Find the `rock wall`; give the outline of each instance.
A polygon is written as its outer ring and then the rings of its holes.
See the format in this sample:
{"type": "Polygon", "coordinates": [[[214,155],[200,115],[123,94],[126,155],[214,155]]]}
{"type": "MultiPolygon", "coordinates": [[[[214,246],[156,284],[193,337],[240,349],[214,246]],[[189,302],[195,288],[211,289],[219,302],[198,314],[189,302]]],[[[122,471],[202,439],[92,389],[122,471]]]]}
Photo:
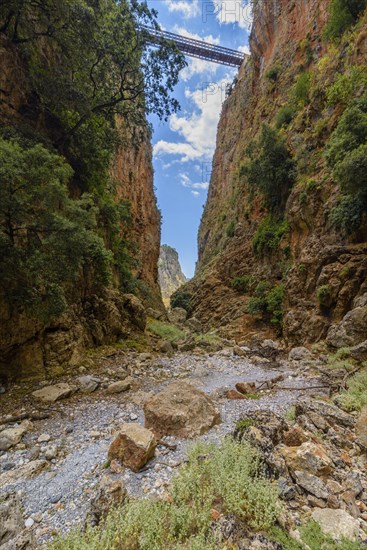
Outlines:
{"type": "MultiPolygon", "coordinates": [[[[160,243],[160,219],[153,188],[152,154],[149,133],[146,131],[145,139],[138,144],[126,140],[117,152],[112,168],[112,173],[116,182],[116,199],[124,199],[129,202],[132,221],[129,239],[134,243],[134,274],[137,278],[139,299],[131,294],[121,294],[117,288],[108,288],[96,294],[92,287],[94,282],[81,279],[79,287],[73,290],[73,295],[70,300],[71,305],[62,317],[45,326],[40,322],[23,315],[14,313],[4,303],[0,303],[0,378],[4,379],[54,376],[62,373],[64,368],[76,366],[85,361],[85,349],[98,345],[112,343],[130,336],[136,331],[145,330],[145,312],[142,304],[164,310],[158,283],[158,262],[160,243]]],[[[52,141],[58,131],[55,121],[47,119],[47,114],[39,108],[37,97],[31,89],[27,75],[27,66],[16,47],[0,33],[0,126],[28,128],[38,131],[52,141]]]]}
{"type": "MultiPolygon", "coordinates": [[[[348,46],[345,42],[336,48],[323,37],[328,16],[329,0],[302,0],[295,2],[283,0],[259,0],[255,5],[254,21],[250,41],[251,56],[240,69],[236,86],[223,106],[217,134],[217,141],[208,196],[198,234],[199,263],[196,275],[186,288],[192,295],[193,313],[207,325],[219,326],[225,334],[239,339],[263,332],[270,335],[273,331],[271,325],[262,318],[245,313],[252,293],[242,294],[230,287],[234,277],[249,275],[257,282],[264,279],[274,285],[282,282],[285,286],[283,334],[290,342],[301,343],[314,342],[326,337],[330,326],[338,324],[367,289],[367,226],[365,218],[358,232],[351,237],[344,236],[332,226],[329,214],[338,201],[338,186],[333,182],[322,155],[323,148],[335,127],[343,108],[338,104],[324,111],[321,100],[322,89],[343,71],[346,63],[362,66],[367,59],[366,14],[361,19],[348,46]],[[241,167],[246,160],[246,146],[258,136],[264,123],[273,126],[279,109],[288,104],[297,79],[305,70],[314,76],[322,67],[326,70],[320,93],[315,92],[308,103],[300,109],[288,127],[280,131],[299,167],[304,162],[303,174],[300,169],[286,205],[284,216],[290,228],[280,243],[279,250],[260,258],[254,252],[252,241],[260,222],[269,214],[259,195],[252,197],[246,180],[241,174],[241,167]],[[330,303],[327,308],[319,307],[316,290],[324,284],[330,287],[330,303]],[[268,76],[269,70],[276,67],[279,74],[273,79],[268,76]],[[308,188],[306,182],[314,182],[308,188]]],[[[354,343],[367,337],[366,329],[356,336],[354,343]]]]}
{"type": "Polygon", "coordinates": [[[162,294],[163,301],[166,306],[169,306],[170,300],[170,296],[181,286],[187,282],[187,278],[183,273],[180,265],[177,251],[173,248],[167,245],[162,245],[160,249],[160,255],[158,264],[159,278],[159,282],[162,294]]]}

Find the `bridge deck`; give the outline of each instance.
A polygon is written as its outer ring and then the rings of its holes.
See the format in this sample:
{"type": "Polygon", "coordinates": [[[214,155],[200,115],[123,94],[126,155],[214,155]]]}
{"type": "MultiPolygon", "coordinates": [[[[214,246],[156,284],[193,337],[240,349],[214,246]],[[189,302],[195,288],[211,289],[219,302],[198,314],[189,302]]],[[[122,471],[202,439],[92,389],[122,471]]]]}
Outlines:
{"type": "Polygon", "coordinates": [[[158,45],[160,40],[168,40],[174,42],[180,51],[192,57],[214,62],[224,65],[235,67],[239,67],[242,63],[246,55],[241,52],[202,41],[175,34],[167,31],[157,30],[153,28],[145,26],[142,26],[142,30],[146,31],[148,38],[148,42],[153,45],[158,45]]]}

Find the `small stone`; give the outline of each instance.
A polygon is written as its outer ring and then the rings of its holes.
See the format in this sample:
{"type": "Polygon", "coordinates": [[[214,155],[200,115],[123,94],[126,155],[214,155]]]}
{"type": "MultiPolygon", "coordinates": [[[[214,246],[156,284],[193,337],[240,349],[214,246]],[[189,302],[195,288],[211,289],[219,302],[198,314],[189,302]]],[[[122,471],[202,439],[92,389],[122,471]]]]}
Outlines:
{"type": "Polygon", "coordinates": [[[284,432],[283,435],[283,441],[287,446],[292,447],[296,447],[302,445],[302,443],[306,442],[309,438],[304,430],[298,426],[294,426],[289,430],[284,432]]]}
{"type": "Polygon", "coordinates": [[[56,446],[48,446],[45,452],[45,457],[47,460],[51,460],[57,457],[57,453],[58,451],[56,446]]]}
{"type": "Polygon", "coordinates": [[[34,525],[34,521],[30,516],[25,522],[25,527],[28,528],[32,527],[34,525]]]}
{"type": "Polygon", "coordinates": [[[37,440],[38,443],[46,443],[50,441],[51,437],[49,434],[45,433],[39,436],[37,440]]]}
{"type": "Polygon", "coordinates": [[[236,356],[241,357],[245,357],[247,356],[247,352],[239,346],[234,346],[233,350],[233,354],[236,356]]]}
{"type": "Polygon", "coordinates": [[[31,392],[33,397],[47,403],[52,403],[60,399],[66,398],[70,396],[73,390],[67,383],[60,383],[55,385],[47,386],[37,391],[31,392]]]}
{"type": "Polygon", "coordinates": [[[91,393],[95,391],[98,387],[100,384],[100,379],[96,377],[90,375],[86,375],[77,378],[77,382],[79,386],[80,391],[83,393],[91,393]]]}
{"type": "Polygon", "coordinates": [[[328,493],[327,488],[323,482],[317,477],[313,475],[306,472],[297,471],[294,473],[297,484],[304,489],[309,493],[310,493],[319,499],[328,499],[328,493]]]}
{"type": "Polygon", "coordinates": [[[133,421],[137,420],[138,418],[138,417],[135,413],[131,413],[130,415],[130,419],[133,421]]]}
{"type": "Polygon", "coordinates": [[[227,399],[232,400],[241,400],[245,399],[245,396],[241,393],[237,391],[232,389],[233,390],[229,390],[226,395],[227,399]]]}
{"type": "Polygon", "coordinates": [[[33,426],[31,422],[27,420],[25,420],[18,426],[11,428],[6,429],[0,432],[0,451],[7,451],[11,447],[18,444],[27,431],[29,431],[33,426]]]}
{"type": "Polygon", "coordinates": [[[50,497],[50,502],[53,504],[55,504],[59,502],[61,498],[61,495],[59,494],[55,494],[50,497]]]}
{"type": "Polygon", "coordinates": [[[131,377],[129,377],[122,380],[120,380],[109,385],[107,389],[107,393],[112,394],[119,393],[127,391],[131,388],[131,384],[132,380],[131,377]]]}
{"type": "Polygon", "coordinates": [[[252,394],[256,392],[256,383],[252,382],[240,382],[235,385],[237,391],[243,394],[252,394]]]}
{"type": "Polygon", "coordinates": [[[123,469],[119,462],[117,460],[113,459],[111,462],[109,467],[112,473],[118,474],[122,473],[123,469]]]}

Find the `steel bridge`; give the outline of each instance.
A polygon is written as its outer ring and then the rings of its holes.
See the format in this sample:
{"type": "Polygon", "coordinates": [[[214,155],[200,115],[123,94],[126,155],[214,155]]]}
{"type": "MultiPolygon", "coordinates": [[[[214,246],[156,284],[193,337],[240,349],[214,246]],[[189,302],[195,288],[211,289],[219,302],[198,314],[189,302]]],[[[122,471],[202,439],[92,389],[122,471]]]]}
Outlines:
{"type": "Polygon", "coordinates": [[[189,56],[218,63],[224,65],[234,67],[239,67],[247,55],[241,52],[202,41],[186,37],[166,31],[154,29],[154,28],[146,26],[141,26],[141,29],[146,33],[148,42],[152,45],[158,45],[161,41],[166,40],[173,42],[181,52],[189,56]]]}

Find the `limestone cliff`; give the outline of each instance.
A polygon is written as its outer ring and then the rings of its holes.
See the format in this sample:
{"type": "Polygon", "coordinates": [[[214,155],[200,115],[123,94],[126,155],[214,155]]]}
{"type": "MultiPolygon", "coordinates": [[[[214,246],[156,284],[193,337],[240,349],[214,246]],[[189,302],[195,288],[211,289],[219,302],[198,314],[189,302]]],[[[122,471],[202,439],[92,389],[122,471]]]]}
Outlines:
{"type": "MultiPolygon", "coordinates": [[[[87,348],[120,340],[145,327],[145,311],[138,298],[131,294],[122,294],[115,281],[107,288],[97,291],[92,281],[83,273],[78,284],[69,291],[69,305],[63,316],[45,324],[21,312],[14,312],[11,307],[0,300],[0,378],[9,379],[17,377],[46,377],[61,374],[64,368],[81,364],[87,348]]],[[[124,139],[119,147],[111,170],[115,183],[115,198],[127,201],[130,210],[131,226],[124,229],[131,245],[134,263],[132,270],[137,282],[135,292],[144,304],[164,310],[158,283],[158,262],[160,242],[160,216],[156,204],[153,187],[152,154],[148,130],[143,140],[137,143],[124,139]]],[[[32,89],[28,75],[27,61],[16,46],[7,39],[6,35],[0,32],[0,127],[14,128],[40,136],[43,142],[53,142],[59,133],[57,122],[39,106],[37,96],[32,89]]]]}
{"type": "MultiPolygon", "coordinates": [[[[197,274],[187,288],[191,293],[192,312],[207,325],[221,326],[223,332],[238,338],[250,336],[259,332],[272,333],[272,325],[268,313],[253,316],[248,313],[250,300],[257,297],[259,282],[284,291],[282,328],[284,336],[290,341],[299,343],[314,342],[326,337],[330,326],[337,324],[367,290],[367,228],[365,213],[357,230],[348,235],[335,225],[332,214],[340,202],[340,191],[325,161],[325,147],[347,105],[366,90],[365,69],[367,54],[367,31],[366,14],[362,14],[358,23],[336,46],[325,38],[325,26],[328,20],[329,0],[275,1],[257,0],[254,9],[254,19],[250,42],[251,58],[241,67],[235,88],[223,106],[217,134],[217,141],[208,196],[198,235],[199,261],[197,274]],[[296,175],[283,212],[284,227],[275,247],[274,234],[263,232],[266,253],[256,253],[254,243],[269,213],[262,196],[249,185],[244,167],[249,161],[248,145],[259,136],[264,123],[277,129],[280,138],[284,140],[295,165],[296,175]],[[351,66],[358,76],[352,85],[351,66]],[[345,96],[339,91],[349,85],[349,91],[345,96]],[[300,92],[305,92],[305,98],[299,100],[300,92]]],[[[355,339],[355,344],[367,337],[365,328],[355,339]]]]}
{"type": "Polygon", "coordinates": [[[159,282],[162,294],[163,301],[166,306],[169,306],[170,300],[170,296],[181,286],[187,282],[187,278],[183,273],[180,265],[177,251],[173,248],[167,245],[162,245],[160,249],[160,254],[158,266],[159,276],[159,282]]]}

